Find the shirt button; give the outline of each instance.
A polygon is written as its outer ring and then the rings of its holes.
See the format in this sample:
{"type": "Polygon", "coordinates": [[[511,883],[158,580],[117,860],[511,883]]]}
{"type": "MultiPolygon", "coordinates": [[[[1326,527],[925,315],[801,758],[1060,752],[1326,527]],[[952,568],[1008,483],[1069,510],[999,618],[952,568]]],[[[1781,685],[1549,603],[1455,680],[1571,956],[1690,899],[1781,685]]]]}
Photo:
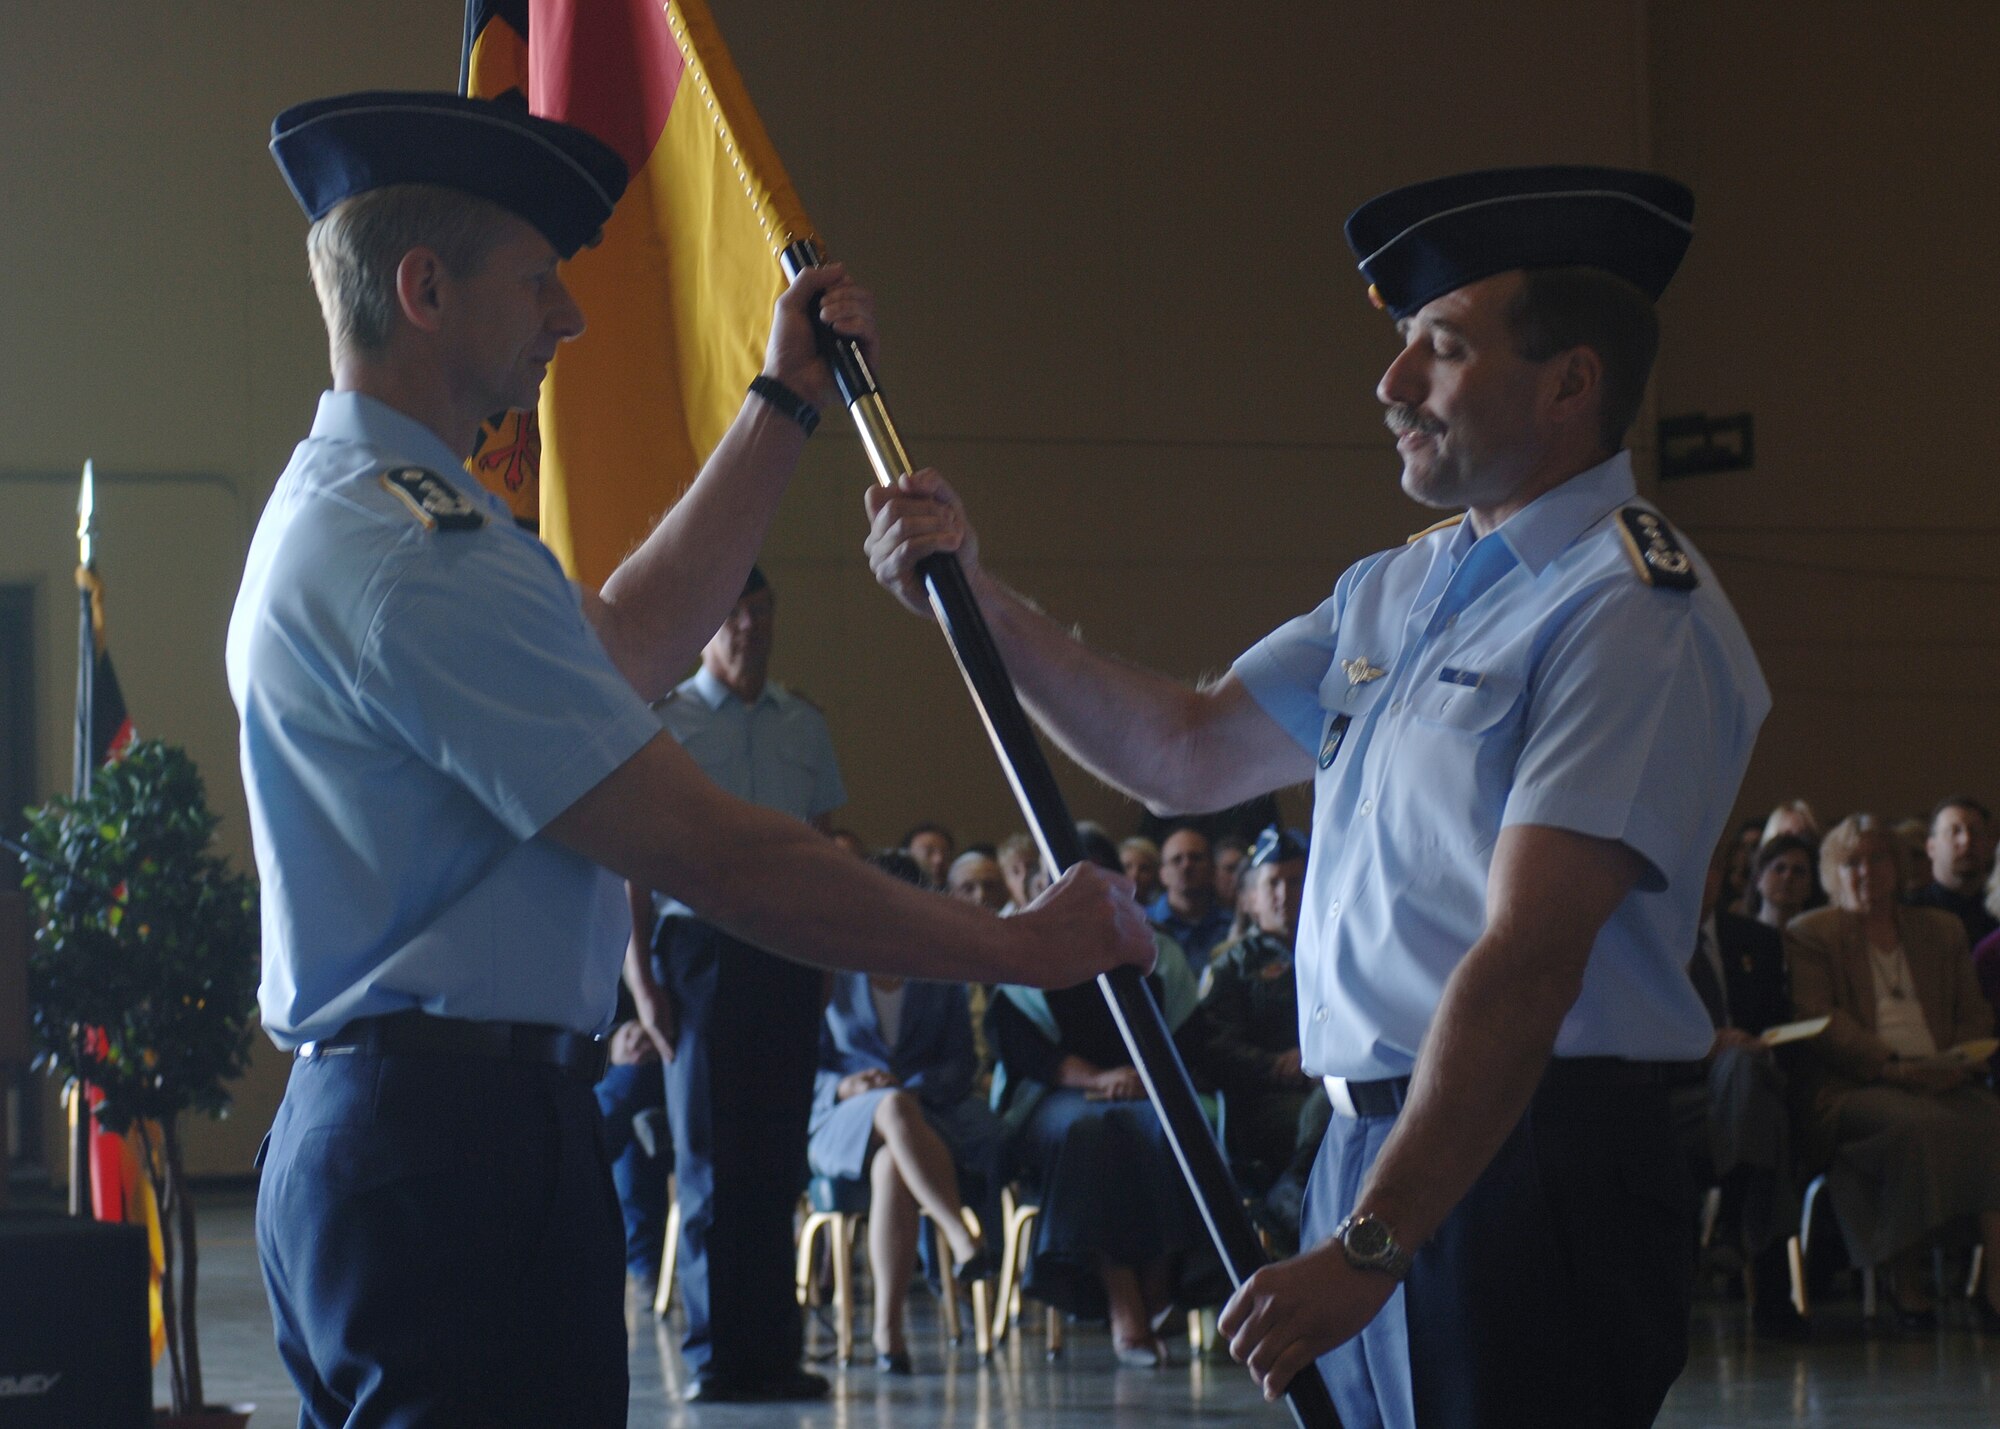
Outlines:
{"type": "Polygon", "coordinates": [[[1341,900],[1335,899],[1331,901],[1330,912],[1333,915],[1338,915],[1342,907],[1341,900]]]}
{"type": "Polygon", "coordinates": [[[1394,700],[1389,707],[1391,713],[1399,713],[1403,703],[1399,700],[1394,700]]]}
{"type": "Polygon", "coordinates": [[[1322,1005],[1315,1010],[1314,1017],[1315,1024],[1323,1024],[1327,1021],[1328,1015],[1328,1010],[1322,1005]]]}
{"type": "Polygon", "coordinates": [[[1358,810],[1359,814],[1363,816],[1367,816],[1372,814],[1374,807],[1372,799],[1364,799],[1361,803],[1358,810]]]}

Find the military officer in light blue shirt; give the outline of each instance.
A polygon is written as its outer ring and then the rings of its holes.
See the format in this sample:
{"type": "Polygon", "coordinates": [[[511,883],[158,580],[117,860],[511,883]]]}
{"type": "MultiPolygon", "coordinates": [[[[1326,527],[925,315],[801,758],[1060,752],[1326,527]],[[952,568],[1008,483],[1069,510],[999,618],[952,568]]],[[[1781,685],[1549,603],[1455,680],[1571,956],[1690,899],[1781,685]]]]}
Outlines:
{"type": "Polygon", "coordinates": [[[485,416],[534,406],[547,362],[584,324],[559,269],[607,220],[627,178],[618,155],[586,133],[503,104],[433,94],[366,93],[301,105],[278,117],[271,149],[312,224],[308,252],[330,339],[334,384],[261,515],[228,631],[227,663],[262,888],[265,1028],[297,1060],[261,1161],[256,1238],[282,1359],[300,1391],[302,1425],[575,1425],[609,1429],[627,1422],[622,1239],[593,1096],[624,938],[618,876],[668,890],[758,945],[834,967],[1068,985],[1116,962],[1152,963],[1152,939],[1122,880],[1078,878],[1007,923],[879,876],[803,825],[732,798],[705,778],[647,708],[685,668],[735,599],[831,379],[815,352],[813,315],[873,346],[871,303],[835,266],[803,276],[779,301],[763,374],[695,486],[598,592],[579,589],[461,468],[485,416]]]}
{"type": "Polygon", "coordinates": [[[1222,680],[1196,691],[1092,652],[985,571],[963,507],[934,473],[870,496],[869,556],[880,580],[921,613],[914,562],[956,549],[1031,710],[1088,768],[1155,807],[1214,808],[1312,777],[1315,825],[1297,958],[1303,1065],[1325,1081],[1335,1114],[1310,1183],[1301,1255],[1253,1275],[1220,1317],[1233,1351],[1271,1395],[1317,1359],[1345,1425],[1649,1425],[1685,1358],[1693,1215],[1667,1112],[1666,1089],[1706,1052],[1711,1031],[1686,975],[1708,855],[1727,818],[1770,697],[1741,627],[1704,561],[1637,492],[1623,436],[1638,411],[1658,341],[1654,308],[1692,235],[1692,194],[1662,176],[1607,169],[1549,167],[1470,173],[1390,192],[1357,209],[1347,228],[1374,301],[1394,318],[1403,344],[1378,385],[1411,497],[1458,514],[1346,571],[1325,603],[1254,645],[1222,680]]]}
{"type": "MultiPolygon", "coordinates": [[[[692,1377],[688,1396],[705,1402],[804,1399],[824,1395],[828,1381],[800,1368],[804,1322],[794,1289],[793,1210],[803,1187],[824,992],[821,974],[730,936],[668,893],[632,891],[633,938],[625,966],[639,1020],[663,1051],[667,1115],[673,1133],[680,1236],[676,1283],[685,1319],[681,1356],[692,1377]]],[[[732,795],[830,833],[830,816],[846,799],[828,723],[816,706],[769,678],[777,598],[762,570],[753,566],[739,601],[703,650],[701,667],[656,707],[661,722],[709,778],[732,795]]]]}

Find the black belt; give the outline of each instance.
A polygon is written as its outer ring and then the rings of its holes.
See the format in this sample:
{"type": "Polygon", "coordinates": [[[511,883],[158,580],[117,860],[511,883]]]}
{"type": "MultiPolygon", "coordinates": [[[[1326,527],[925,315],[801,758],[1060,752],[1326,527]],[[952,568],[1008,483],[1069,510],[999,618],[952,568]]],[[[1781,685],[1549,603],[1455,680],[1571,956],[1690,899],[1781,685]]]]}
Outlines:
{"type": "Polygon", "coordinates": [[[305,1060],[342,1050],[519,1061],[552,1065],[593,1084],[602,1077],[608,1060],[605,1041],[553,1025],[474,1021],[433,1016],[413,1009],[351,1021],[330,1037],[300,1045],[295,1055],[305,1060]]]}
{"type": "MultiPolygon", "coordinates": [[[[1622,1085],[1640,1087],[1673,1087],[1703,1080],[1701,1062],[1641,1062],[1609,1057],[1552,1058],[1543,1073],[1542,1086],[1622,1085]]],[[[1396,1115],[1407,1100],[1411,1079],[1407,1077],[1362,1081],[1323,1078],[1330,1101],[1337,1112],[1346,1117],[1380,1117],[1396,1115]]]]}

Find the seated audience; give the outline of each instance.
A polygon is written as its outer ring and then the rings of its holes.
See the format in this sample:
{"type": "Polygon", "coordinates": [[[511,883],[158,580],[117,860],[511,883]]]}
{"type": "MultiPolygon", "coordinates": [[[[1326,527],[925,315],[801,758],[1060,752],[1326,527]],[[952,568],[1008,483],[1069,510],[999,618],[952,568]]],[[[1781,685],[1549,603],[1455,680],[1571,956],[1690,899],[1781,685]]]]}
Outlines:
{"type": "Polygon", "coordinates": [[[1306,848],[1294,835],[1273,827],[1260,836],[1245,865],[1242,882],[1252,927],[1244,936],[1221,947],[1209,967],[1198,1011],[1183,1033],[1195,1070],[1225,1095],[1225,1143],[1246,1191],[1263,1195],[1267,1221],[1288,1254],[1296,1251],[1304,1185],[1332,1111],[1319,1081],[1302,1071],[1293,959],[1306,863],[1306,848]]]}
{"type": "Polygon", "coordinates": [[[1182,828],[1171,833],[1162,845],[1161,879],[1164,889],[1146,908],[1147,916],[1180,947],[1192,977],[1198,979],[1206,967],[1212,950],[1228,936],[1235,910],[1217,897],[1210,843],[1206,835],[1194,828],[1182,828]]]}
{"type": "Polygon", "coordinates": [[[1162,888],[1160,877],[1161,855],[1158,845],[1144,836],[1132,836],[1118,845],[1120,865],[1128,878],[1134,882],[1135,898],[1142,904],[1149,904],[1160,895],[1162,888]]]}
{"type": "MultiPolygon", "coordinates": [[[[1176,1299],[1198,1303],[1225,1291],[1197,1209],[1108,1010],[1100,1000],[1065,999],[1060,1024],[1047,994],[1006,985],[997,991],[989,1017],[989,1037],[998,1055],[992,1102],[1008,1128],[1010,1150],[1040,1208],[1024,1289],[1027,1294],[1081,1318],[1108,1318],[1120,1362],[1150,1367],[1167,1363],[1167,1349],[1153,1326],[1176,1299]]],[[[1161,957],[1149,981],[1170,1029],[1180,1030],[1197,1002],[1193,979],[1162,935],[1161,957]]]]}
{"type": "Polygon", "coordinates": [[[1931,880],[1909,895],[1911,904],[1942,909],[1959,919],[1967,935],[1968,946],[1976,945],[2000,927],[2000,921],[1986,908],[1984,898],[1986,880],[1994,864],[1995,842],[1992,816],[1983,804],[1967,795],[1953,795],[1940,802],[1933,811],[1925,844],[1931,880]]]}
{"type": "MultiPolygon", "coordinates": [[[[897,1374],[911,1373],[903,1322],[907,1293],[916,1263],[920,1211],[928,1213],[960,1279],[989,1274],[991,1258],[960,1217],[960,1173],[968,1173],[979,1189],[981,1229],[998,1225],[997,1198],[1003,1179],[1001,1124],[971,1093],[975,1062],[964,986],[837,972],[823,1020],[807,1161],[817,1176],[869,1180],[868,1254],[874,1291],[873,1337],[879,1370],[897,1374]]],[[[911,884],[919,882],[918,869],[908,856],[887,853],[872,861],[911,884]]]]}
{"type": "MultiPolygon", "coordinates": [[[[1731,844],[1719,845],[1709,867],[1690,978],[1716,1030],[1700,1083],[1673,1093],[1698,1184],[1720,1187],[1722,1243],[1734,1245],[1752,1270],[1754,1324],[1760,1333],[1793,1339],[1802,1335],[1806,1325],[1789,1302],[1788,1238],[1798,1223],[1800,1201],[1792,1151],[1787,1077],[1778,1055],[1758,1038],[1765,1029],[1792,1019],[1781,936],[1774,926],[1735,914],[1718,906],[1731,844]]],[[[1760,871],[1803,857],[1804,840],[1783,833],[1759,850],[1760,871]],[[1765,851],[1780,850],[1766,867],[1765,851]]],[[[1773,890],[1795,907],[1803,898],[1804,871],[1773,890]]]]}
{"type": "Polygon", "coordinates": [[[1895,842],[1899,856],[1900,885],[1906,892],[1924,888],[1931,880],[1930,859],[1927,847],[1930,823],[1922,817],[1911,817],[1893,822],[1888,831],[1895,842]]]}
{"type": "Polygon", "coordinates": [[[923,822],[909,829],[897,848],[916,862],[923,876],[925,886],[937,890],[945,888],[947,869],[957,849],[956,840],[950,830],[935,822],[923,822]]]}
{"type": "Polygon", "coordinates": [[[953,860],[947,869],[945,890],[950,896],[977,904],[997,913],[1006,908],[1010,901],[1009,890],[997,858],[980,850],[969,850],[953,860]]]}
{"type": "MultiPolygon", "coordinates": [[[[1942,911],[1905,905],[1899,899],[1899,866],[1893,841],[1879,821],[1866,814],[1850,816],[1827,834],[1820,857],[1833,905],[1801,916],[1787,928],[1784,942],[1798,1016],[1830,1016],[1827,1030],[1807,1044],[1815,1080],[1810,1129],[1829,1158],[1828,1185],[1851,1259],[1859,1266],[1889,1264],[1888,1293],[1898,1319],[1917,1328],[1936,1321],[1929,1295],[1927,1247],[1937,1232],[1974,1217],[1988,1264],[2000,1264],[2000,1098],[1972,1080],[1974,1070],[1937,1057],[1941,1051],[1991,1034],[1995,1015],[1977,987],[1960,922],[1942,911]]],[[[1989,1325],[2000,1325],[2000,1275],[1988,1275],[1979,1309],[1989,1325]]]]}
{"type": "Polygon", "coordinates": [[[1766,927],[1780,933],[1788,922],[1807,908],[1815,880],[1816,844],[1801,836],[1781,833],[1770,838],[1759,848],[1753,862],[1750,895],[1751,915],[1766,927]]]}
{"type": "Polygon", "coordinates": [[[1016,832],[1002,841],[997,850],[997,858],[1010,895],[1004,913],[1028,906],[1048,886],[1050,879],[1038,847],[1032,837],[1024,832],[1016,832]]]}

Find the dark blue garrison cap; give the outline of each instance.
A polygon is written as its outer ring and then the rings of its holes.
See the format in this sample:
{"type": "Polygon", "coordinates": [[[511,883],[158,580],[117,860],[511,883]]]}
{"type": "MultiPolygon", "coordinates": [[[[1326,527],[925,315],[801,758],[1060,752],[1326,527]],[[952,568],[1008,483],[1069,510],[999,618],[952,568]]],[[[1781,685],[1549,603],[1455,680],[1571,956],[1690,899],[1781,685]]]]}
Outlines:
{"type": "Polygon", "coordinates": [[[390,185],[412,183],[453,188],[496,203],[538,229],[565,260],[596,237],[627,184],[627,167],[615,151],[579,128],[531,115],[516,104],[444,93],[372,91],[318,100],[289,108],[275,119],[270,147],[284,177],[309,218],[316,221],[347,197],[390,185]]]}
{"type": "Polygon", "coordinates": [[[1443,294],[1498,273],[1519,268],[1586,266],[1605,270],[1633,284],[1657,302],[1677,268],[1692,236],[1693,195],[1687,187],[1665,176],[1630,170],[1582,166],[1540,166],[1477,171],[1395,189],[1366,202],[1348,218],[1345,231],[1375,303],[1401,320],[1443,294]]]}

